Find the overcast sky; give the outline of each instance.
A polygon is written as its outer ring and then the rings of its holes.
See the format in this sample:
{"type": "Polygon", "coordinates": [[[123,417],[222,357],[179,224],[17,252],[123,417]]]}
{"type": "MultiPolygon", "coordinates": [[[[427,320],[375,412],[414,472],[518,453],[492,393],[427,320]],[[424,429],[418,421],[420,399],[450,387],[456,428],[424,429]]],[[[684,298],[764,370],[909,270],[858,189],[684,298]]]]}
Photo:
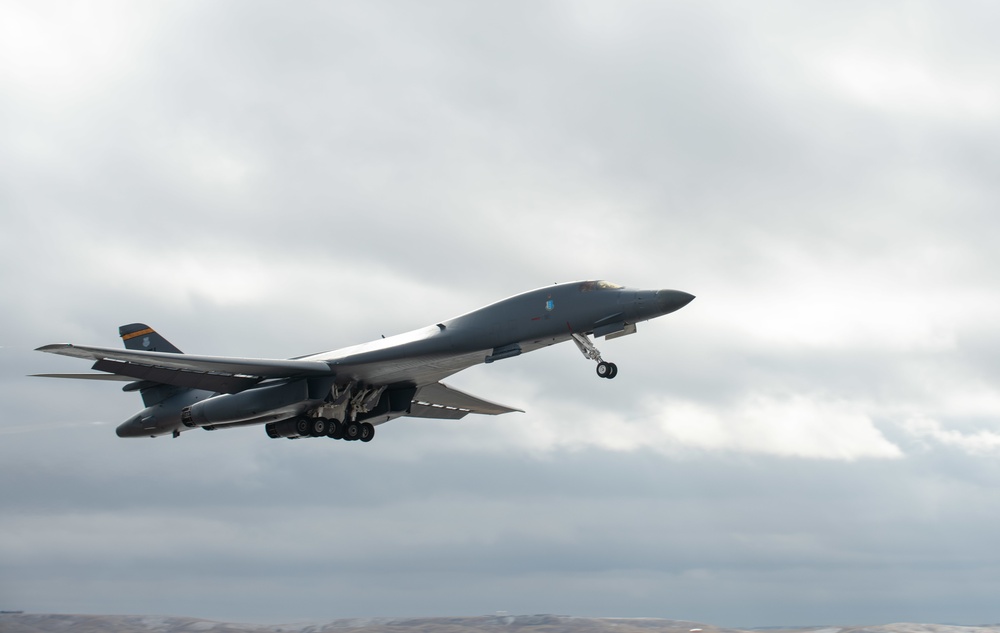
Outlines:
{"type": "Polygon", "coordinates": [[[1000,80],[1000,6],[992,2],[169,2],[54,2],[0,1],[0,478],[0,608],[42,612],[149,613],[274,622],[338,617],[518,613],[666,617],[733,626],[912,621],[971,623],[1000,622],[1000,80]],[[30,372],[86,372],[86,362],[31,351],[48,342],[118,346],[117,325],[145,321],[189,353],[283,358],[327,350],[413,329],[551,282],[591,278],[694,293],[696,302],[600,348],[621,370],[615,381],[598,380],[593,365],[569,344],[458,374],[449,384],[527,412],[453,422],[400,419],[382,427],[373,443],[271,440],[258,427],[144,440],[119,440],[113,428],[142,406],[116,384],[27,378],[30,372]]]}

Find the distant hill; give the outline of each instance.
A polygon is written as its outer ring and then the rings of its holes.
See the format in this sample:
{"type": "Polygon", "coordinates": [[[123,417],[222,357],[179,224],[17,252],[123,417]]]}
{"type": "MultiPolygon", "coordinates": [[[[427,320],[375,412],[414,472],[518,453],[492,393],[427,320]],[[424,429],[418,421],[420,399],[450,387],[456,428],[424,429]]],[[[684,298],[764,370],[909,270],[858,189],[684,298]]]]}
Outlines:
{"type": "MultiPolygon", "coordinates": [[[[228,623],[193,618],[157,616],[69,615],[0,613],[0,632],[5,633],[748,633],[742,630],[722,628],[694,622],[648,618],[590,618],[550,615],[402,618],[363,618],[271,625],[228,623]]],[[[1000,625],[966,626],[924,624],[890,624],[877,626],[778,628],[767,629],[768,633],[1000,633],[1000,625]]]]}

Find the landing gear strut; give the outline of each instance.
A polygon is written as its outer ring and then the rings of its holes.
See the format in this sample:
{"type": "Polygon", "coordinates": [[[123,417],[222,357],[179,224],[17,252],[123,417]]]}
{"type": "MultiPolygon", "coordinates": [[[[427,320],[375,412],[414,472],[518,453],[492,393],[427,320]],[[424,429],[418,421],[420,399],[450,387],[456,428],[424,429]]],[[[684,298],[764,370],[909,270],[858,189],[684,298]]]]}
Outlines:
{"type": "Polygon", "coordinates": [[[572,339],[585,357],[591,360],[597,361],[597,375],[602,378],[612,379],[617,375],[618,371],[617,365],[613,363],[604,361],[599,351],[586,334],[572,333],[572,339]]]}

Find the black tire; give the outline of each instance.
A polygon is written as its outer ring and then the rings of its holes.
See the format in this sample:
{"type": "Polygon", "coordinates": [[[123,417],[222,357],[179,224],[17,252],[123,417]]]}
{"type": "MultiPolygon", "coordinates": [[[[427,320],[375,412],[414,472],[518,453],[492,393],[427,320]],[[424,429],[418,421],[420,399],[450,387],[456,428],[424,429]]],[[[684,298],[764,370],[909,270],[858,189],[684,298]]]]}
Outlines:
{"type": "Polygon", "coordinates": [[[310,436],[315,437],[322,437],[327,435],[329,426],[329,421],[325,418],[319,417],[317,418],[311,418],[310,436]]]}
{"type": "Polygon", "coordinates": [[[361,424],[360,435],[359,439],[363,442],[370,442],[374,438],[375,432],[375,427],[370,423],[365,422],[361,424]]]}
{"type": "Polygon", "coordinates": [[[343,440],[352,441],[359,439],[361,432],[360,427],[360,423],[354,422],[345,422],[344,425],[343,440]]]}
{"type": "Polygon", "coordinates": [[[298,436],[307,437],[310,435],[312,420],[305,416],[300,416],[295,419],[295,430],[298,436]]]}
{"type": "Polygon", "coordinates": [[[610,378],[612,375],[612,364],[603,361],[598,363],[597,368],[597,375],[602,378],[610,378]]]}
{"type": "Polygon", "coordinates": [[[329,426],[327,434],[328,437],[339,440],[344,438],[344,424],[338,420],[334,419],[329,419],[329,426]]]}
{"type": "Polygon", "coordinates": [[[612,379],[616,377],[618,373],[618,368],[616,364],[614,363],[610,363],[611,367],[611,371],[610,373],[607,377],[608,379],[612,379]]]}

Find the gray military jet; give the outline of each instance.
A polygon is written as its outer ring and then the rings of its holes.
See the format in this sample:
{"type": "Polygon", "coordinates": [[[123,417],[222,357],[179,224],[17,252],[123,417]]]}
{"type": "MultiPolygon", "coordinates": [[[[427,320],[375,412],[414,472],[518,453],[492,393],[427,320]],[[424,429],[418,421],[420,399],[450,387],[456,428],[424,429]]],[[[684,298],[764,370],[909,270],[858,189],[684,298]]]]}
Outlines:
{"type": "Polygon", "coordinates": [[[473,365],[498,361],[565,341],[573,341],[586,358],[597,362],[597,375],[609,379],[617,376],[618,366],[604,360],[590,337],[614,338],[637,332],[635,324],[679,310],[695,298],[689,293],[673,290],[634,290],[604,281],[586,281],[559,284],[526,292],[431,326],[347,348],[285,360],[186,355],[147,325],[138,323],[119,327],[125,350],[57,343],[40,347],[40,351],[96,361],[91,368],[103,373],[38,375],[48,377],[127,381],[124,392],[140,392],[145,408],[116,428],[118,437],[177,436],[185,430],[200,428],[208,430],[263,424],[271,438],[330,437],[336,439],[371,441],[376,426],[400,416],[457,420],[470,413],[496,415],[520,410],[473,397],[439,381],[473,365]]]}

